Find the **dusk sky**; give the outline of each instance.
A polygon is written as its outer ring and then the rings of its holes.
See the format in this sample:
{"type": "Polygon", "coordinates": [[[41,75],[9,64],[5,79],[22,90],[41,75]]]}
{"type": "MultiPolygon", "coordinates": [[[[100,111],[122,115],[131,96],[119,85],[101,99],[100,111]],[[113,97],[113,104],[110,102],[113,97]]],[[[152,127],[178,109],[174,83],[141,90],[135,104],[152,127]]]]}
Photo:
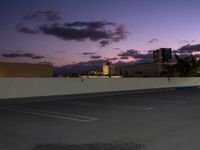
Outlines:
{"type": "Polygon", "coordinates": [[[52,63],[54,66],[58,66],[88,62],[108,60],[115,62],[122,61],[133,61],[141,59],[149,54],[149,51],[162,47],[168,47],[176,50],[183,46],[188,44],[192,45],[196,45],[200,43],[200,21],[199,17],[200,11],[200,1],[194,0],[0,0],[0,60],[10,62],[52,63]]]}

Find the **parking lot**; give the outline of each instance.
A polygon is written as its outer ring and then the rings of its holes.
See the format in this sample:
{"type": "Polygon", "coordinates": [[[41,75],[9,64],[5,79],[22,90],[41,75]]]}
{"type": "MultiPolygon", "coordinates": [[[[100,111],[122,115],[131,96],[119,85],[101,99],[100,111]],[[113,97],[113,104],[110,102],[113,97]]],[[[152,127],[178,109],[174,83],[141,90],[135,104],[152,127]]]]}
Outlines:
{"type": "Polygon", "coordinates": [[[37,145],[60,144],[82,144],[101,143],[132,142],[144,145],[143,149],[152,150],[199,150],[200,144],[200,90],[196,89],[192,90],[182,90],[147,92],[137,92],[118,95],[85,97],[69,98],[56,99],[37,102],[32,101],[20,103],[0,104],[0,150],[37,150],[37,145]]]}

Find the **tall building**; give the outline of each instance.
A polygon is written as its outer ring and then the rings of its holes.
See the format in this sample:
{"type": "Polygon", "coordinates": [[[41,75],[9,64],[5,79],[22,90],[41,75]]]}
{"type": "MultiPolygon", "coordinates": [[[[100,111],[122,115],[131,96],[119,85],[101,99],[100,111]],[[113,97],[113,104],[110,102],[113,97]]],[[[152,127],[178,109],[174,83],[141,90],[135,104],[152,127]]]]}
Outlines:
{"type": "Polygon", "coordinates": [[[161,48],[159,49],[158,49],[154,51],[153,52],[153,62],[156,63],[165,63],[169,62],[172,58],[172,49],[170,48],[161,48]]]}
{"type": "Polygon", "coordinates": [[[20,63],[2,62],[0,62],[0,77],[53,77],[53,66],[45,64],[36,64],[20,63]]]}
{"type": "Polygon", "coordinates": [[[111,64],[109,63],[105,63],[107,64],[103,64],[103,75],[110,75],[111,73],[111,64]]]}

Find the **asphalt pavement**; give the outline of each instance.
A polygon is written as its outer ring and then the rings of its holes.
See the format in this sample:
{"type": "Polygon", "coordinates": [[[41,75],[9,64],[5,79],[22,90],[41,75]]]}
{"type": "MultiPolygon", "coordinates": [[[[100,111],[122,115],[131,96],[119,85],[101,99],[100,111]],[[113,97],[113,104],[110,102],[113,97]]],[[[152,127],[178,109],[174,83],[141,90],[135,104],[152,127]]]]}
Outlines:
{"type": "Polygon", "coordinates": [[[0,150],[39,150],[37,145],[44,145],[55,144],[59,145],[68,144],[81,144],[104,143],[129,142],[144,145],[142,149],[147,150],[199,150],[200,146],[200,89],[195,89],[191,90],[179,90],[148,92],[129,93],[103,96],[99,95],[91,97],[79,97],[71,99],[65,97],[42,101],[30,101],[19,103],[0,104],[0,150]]]}

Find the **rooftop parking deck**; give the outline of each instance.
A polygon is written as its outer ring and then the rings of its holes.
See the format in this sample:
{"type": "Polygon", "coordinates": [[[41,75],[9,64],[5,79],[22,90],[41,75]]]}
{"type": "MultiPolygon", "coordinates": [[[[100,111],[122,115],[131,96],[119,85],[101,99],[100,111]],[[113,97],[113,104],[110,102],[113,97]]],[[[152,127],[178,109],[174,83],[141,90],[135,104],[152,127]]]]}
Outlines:
{"type": "Polygon", "coordinates": [[[200,146],[199,140],[200,136],[200,89],[195,89],[191,90],[177,90],[171,91],[143,92],[139,92],[105,96],[81,97],[71,99],[63,97],[58,99],[47,101],[49,100],[37,102],[29,101],[21,103],[0,104],[0,117],[1,121],[0,126],[0,150],[40,150],[36,145],[44,145],[44,146],[44,150],[48,150],[45,145],[52,144],[62,145],[63,144],[80,144],[103,143],[113,143],[117,141],[132,142],[144,145],[143,149],[154,150],[181,150],[185,149],[190,150],[198,150],[200,146]]]}

